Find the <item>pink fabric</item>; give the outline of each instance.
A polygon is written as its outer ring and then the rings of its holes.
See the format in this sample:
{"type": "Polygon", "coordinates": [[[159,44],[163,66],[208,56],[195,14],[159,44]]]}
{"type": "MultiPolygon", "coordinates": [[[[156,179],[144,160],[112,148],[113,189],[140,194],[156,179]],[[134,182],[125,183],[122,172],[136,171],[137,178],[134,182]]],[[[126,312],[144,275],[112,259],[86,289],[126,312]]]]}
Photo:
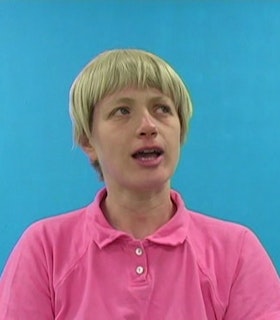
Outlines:
{"type": "Polygon", "coordinates": [[[152,235],[141,241],[133,239],[128,235],[112,228],[107,222],[100,209],[99,204],[107,191],[102,190],[97,196],[94,202],[87,207],[74,212],[43,220],[32,225],[24,234],[14,250],[3,273],[0,284],[0,319],[41,320],[71,320],[75,319],[86,320],[130,319],[135,320],[220,320],[280,320],[280,285],[279,278],[267,254],[253,233],[242,226],[218,220],[187,210],[178,193],[172,191],[171,195],[177,206],[177,212],[171,220],[152,235]]]}

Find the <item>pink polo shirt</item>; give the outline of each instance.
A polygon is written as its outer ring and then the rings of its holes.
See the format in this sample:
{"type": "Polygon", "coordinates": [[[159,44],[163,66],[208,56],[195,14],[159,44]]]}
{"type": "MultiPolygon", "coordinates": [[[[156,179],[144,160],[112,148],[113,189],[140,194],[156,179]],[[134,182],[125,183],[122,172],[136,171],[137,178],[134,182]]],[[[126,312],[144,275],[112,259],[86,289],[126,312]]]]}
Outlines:
{"type": "Polygon", "coordinates": [[[126,234],[111,227],[104,217],[100,208],[100,202],[107,192],[103,190],[97,194],[95,201],[85,208],[66,214],[46,219],[32,225],[23,235],[9,259],[1,279],[0,288],[0,319],[41,320],[88,320],[109,320],[113,319],[142,320],[280,320],[280,284],[278,276],[267,254],[253,233],[242,226],[214,219],[186,209],[182,200],[178,193],[172,190],[171,195],[177,206],[177,212],[170,221],[144,240],[137,240],[126,234]]]}

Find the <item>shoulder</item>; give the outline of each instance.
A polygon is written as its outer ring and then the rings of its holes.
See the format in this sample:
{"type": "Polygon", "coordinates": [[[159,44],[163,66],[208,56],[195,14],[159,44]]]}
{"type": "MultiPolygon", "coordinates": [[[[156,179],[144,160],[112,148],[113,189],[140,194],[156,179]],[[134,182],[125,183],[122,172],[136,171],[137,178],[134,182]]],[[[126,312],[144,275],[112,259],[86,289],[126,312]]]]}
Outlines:
{"type": "Polygon", "coordinates": [[[187,210],[190,217],[188,242],[191,249],[196,258],[197,264],[201,273],[204,285],[206,282],[212,289],[219,301],[224,301],[225,305],[229,305],[228,310],[229,319],[245,319],[249,308],[252,315],[251,319],[255,319],[256,314],[271,314],[280,308],[279,301],[280,288],[278,275],[269,256],[254,232],[242,225],[217,219],[197,212],[187,210]],[[247,304],[243,305],[245,300],[247,300],[247,304]]]}
{"type": "Polygon", "coordinates": [[[30,225],[23,234],[22,239],[36,238],[38,242],[51,247],[62,248],[64,244],[68,247],[67,251],[71,252],[72,247],[77,254],[77,248],[83,248],[93,237],[96,232],[96,227],[98,220],[102,214],[99,204],[104,194],[105,190],[101,189],[97,194],[92,202],[86,206],[54,216],[39,220],[30,225]]]}
{"type": "Polygon", "coordinates": [[[225,259],[232,264],[236,264],[242,252],[244,246],[254,246],[259,245],[259,241],[254,232],[247,227],[240,224],[215,218],[198,212],[187,210],[189,214],[190,218],[189,228],[190,242],[194,247],[198,254],[199,259],[203,261],[206,254],[208,258],[212,255],[216,262],[220,260],[221,264],[223,264],[225,259]]]}
{"type": "Polygon", "coordinates": [[[246,233],[252,233],[248,228],[240,224],[235,223],[216,218],[203,213],[188,209],[185,205],[184,201],[180,194],[172,189],[171,196],[177,207],[177,212],[183,219],[183,223],[187,229],[187,237],[189,242],[197,246],[201,246],[206,249],[213,245],[219,246],[220,243],[223,243],[223,247],[231,246],[231,245],[235,246],[238,242],[239,244],[241,239],[246,233]]]}
{"type": "Polygon", "coordinates": [[[263,270],[263,275],[268,272],[275,277],[276,271],[270,258],[259,239],[254,232],[247,227],[239,224],[214,218],[197,212],[187,210],[190,216],[189,231],[189,243],[196,256],[198,265],[203,273],[208,275],[212,279],[231,279],[232,282],[241,273],[245,278],[249,275],[255,274],[257,270],[263,270]]]}
{"type": "Polygon", "coordinates": [[[25,271],[30,268],[34,270],[37,268],[37,273],[41,272],[45,270],[54,277],[53,281],[55,285],[68,271],[78,263],[87,250],[89,243],[89,236],[87,230],[87,207],[77,210],[51,217],[40,220],[30,225],[24,232],[13,250],[7,264],[7,268],[15,273],[19,273],[19,266],[25,271]]]}
{"type": "Polygon", "coordinates": [[[83,208],[42,219],[35,222],[30,225],[25,231],[22,236],[21,240],[28,239],[36,239],[42,242],[53,243],[58,241],[62,241],[74,236],[78,233],[79,234],[85,225],[87,207],[83,208]]]}
{"type": "Polygon", "coordinates": [[[190,228],[194,233],[197,238],[201,237],[201,240],[205,239],[207,241],[227,241],[223,244],[226,245],[239,240],[241,235],[241,237],[247,233],[253,233],[249,228],[237,223],[220,219],[198,212],[190,210],[187,210],[190,217],[190,228]]]}
{"type": "Polygon", "coordinates": [[[41,219],[32,223],[28,229],[26,229],[32,231],[41,230],[39,231],[50,229],[53,231],[61,231],[65,228],[74,227],[78,222],[78,224],[83,220],[87,210],[87,206],[74,210],[62,213],[56,215],[41,219]]]}
{"type": "Polygon", "coordinates": [[[224,264],[227,260],[227,272],[234,273],[241,255],[245,242],[247,246],[254,246],[258,241],[256,237],[250,229],[240,224],[215,218],[200,212],[190,210],[185,206],[184,201],[180,194],[176,191],[172,191],[172,197],[177,206],[178,213],[183,220],[183,225],[185,226],[186,240],[190,249],[191,249],[202,272],[209,273],[209,272],[218,273],[220,268],[224,270],[224,264]]]}

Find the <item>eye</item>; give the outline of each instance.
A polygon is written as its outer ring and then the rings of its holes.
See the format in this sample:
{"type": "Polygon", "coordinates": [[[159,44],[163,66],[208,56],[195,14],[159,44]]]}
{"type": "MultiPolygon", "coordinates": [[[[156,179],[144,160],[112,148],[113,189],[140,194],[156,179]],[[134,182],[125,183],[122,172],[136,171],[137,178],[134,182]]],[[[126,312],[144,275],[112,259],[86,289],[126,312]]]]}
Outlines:
{"type": "Polygon", "coordinates": [[[156,112],[158,113],[169,114],[173,114],[172,108],[171,107],[167,105],[164,105],[160,104],[162,105],[157,105],[156,108],[156,112]]]}
{"type": "Polygon", "coordinates": [[[131,113],[129,112],[129,108],[127,107],[122,107],[118,108],[118,109],[116,113],[122,114],[123,115],[131,113]]]}
{"type": "Polygon", "coordinates": [[[112,111],[111,115],[116,116],[122,116],[130,114],[130,110],[129,107],[124,106],[120,106],[122,107],[119,107],[113,110],[113,113],[112,111]]]}

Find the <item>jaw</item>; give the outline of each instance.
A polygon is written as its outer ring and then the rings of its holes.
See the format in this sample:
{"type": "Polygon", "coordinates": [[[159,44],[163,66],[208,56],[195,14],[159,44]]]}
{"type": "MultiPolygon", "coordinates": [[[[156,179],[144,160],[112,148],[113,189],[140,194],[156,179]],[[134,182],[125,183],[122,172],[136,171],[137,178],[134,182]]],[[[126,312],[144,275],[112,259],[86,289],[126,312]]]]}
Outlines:
{"type": "Polygon", "coordinates": [[[135,194],[138,196],[142,194],[146,197],[146,195],[160,192],[160,191],[170,187],[170,180],[173,173],[170,169],[158,166],[154,167],[148,166],[149,167],[137,165],[137,168],[132,170],[127,170],[126,172],[122,172],[118,171],[115,176],[105,175],[104,180],[106,187],[114,193],[131,193],[131,195],[135,194]]]}

